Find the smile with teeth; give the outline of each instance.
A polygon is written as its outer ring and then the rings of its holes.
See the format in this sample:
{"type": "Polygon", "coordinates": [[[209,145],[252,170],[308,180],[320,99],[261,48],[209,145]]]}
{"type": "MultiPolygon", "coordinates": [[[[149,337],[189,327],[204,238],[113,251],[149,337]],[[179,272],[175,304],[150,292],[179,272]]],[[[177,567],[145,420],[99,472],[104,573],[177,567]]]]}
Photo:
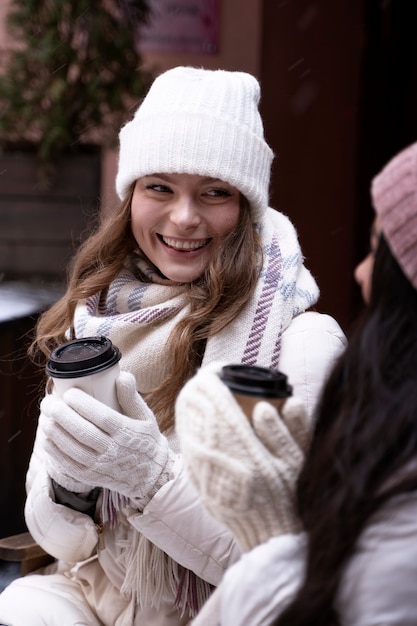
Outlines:
{"type": "Polygon", "coordinates": [[[188,251],[195,250],[203,247],[208,244],[212,240],[209,238],[205,239],[193,240],[181,240],[163,236],[163,235],[158,236],[164,244],[176,250],[188,251]]]}

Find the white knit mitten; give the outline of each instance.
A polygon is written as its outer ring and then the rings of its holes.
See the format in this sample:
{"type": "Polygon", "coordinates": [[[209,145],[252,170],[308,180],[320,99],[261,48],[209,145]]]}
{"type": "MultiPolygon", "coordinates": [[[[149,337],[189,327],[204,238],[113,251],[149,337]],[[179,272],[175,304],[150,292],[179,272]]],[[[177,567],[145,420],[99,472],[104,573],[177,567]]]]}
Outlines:
{"type": "Polygon", "coordinates": [[[293,507],[294,486],[305,455],[299,444],[304,446],[307,439],[308,425],[307,415],[303,403],[295,398],[287,399],[281,418],[273,406],[266,402],[259,402],[253,410],[253,428],[229,390],[212,370],[202,369],[182,389],[176,402],[176,423],[181,449],[190,478],[197,488],[207,509],[231,529],[243,550],[247,550],[275,535],[300,531],[300,524],[293,507]]]}
{"type": "Polygon", "coordinates": [[[43,429],[46,436],[45,449],[49,458],[48,471],[54,480],[67,489],[77,491],[80,484],[107,488],[131,499],[141,509],[169,478],[169,472],[174,462],[174,454],[170,450],[167,439],[159,430],[155,417],[137,391],[134,376],[123,371],[116,381],[118,401],[124,414],[117,412],[75,387],[66,391],[62,399],[52,394],[43,399],[41,407],[44,418],[43,429]]]}

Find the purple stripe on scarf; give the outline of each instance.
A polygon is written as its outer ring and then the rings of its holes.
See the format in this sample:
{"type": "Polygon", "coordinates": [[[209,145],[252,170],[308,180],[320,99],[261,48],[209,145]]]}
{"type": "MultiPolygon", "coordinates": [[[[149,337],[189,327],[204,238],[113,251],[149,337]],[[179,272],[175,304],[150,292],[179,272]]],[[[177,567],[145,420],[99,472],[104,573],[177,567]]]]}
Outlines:
{"type": "MultiPolygon", "coordinates": [[[[266,328],[272,307],[275,294],[278,289],[281,276],[282,259],[280,249],[277,238],[273,237],[271,245],[265,252],[267,263],[261,278],[263,285],[260,297],[257,306],[254,318],[242,360],[243,364],[255,365],[259,353],[263,335],[266,328]]],[[[278,363],[280,348],[281,329],[277,327],[277,340],[274,347],[271,366],[278,363]]]]}
{"type": "Polygon", "coordinates": [[[272,355],[270,367],[274,369],[278,369],[279,360],[280,354],[281,342],[282,332],[282,328],[281,328],[277,336],[275,344],[273,353],[272,355]]]}
{"type": "MultiPolygon", "coordinates": [[[[78,318],[75,330],[78,337],[84,336],[84,330],[90,319],[96,319],[98,326],[95,334],[109,336],[113,327],[118,325],[120,318],[120,313],[114,309],[111,312],[108,307],[109,301],[109,297],[106,302],[100,301],[99,293],[87,298],[86,305],[86,313],[78,318]]],[[[177,312],[177,307],[167,306],[162,305],[143,309],[133,310],[122,314],[124,324],[139,325],[151,325],[155,323],[161,323],[170,318],[177,312]]],[[[133,295],[130,296],[129,305],[133,307],[133,303],[140,307],[141,297],[147,287],[143,288],[135,289],[133,295]]],[[[120,279],[119,284],[123,285],[126,281],[120,279]]],[[[113,308],[116,301],[113,298],[113,308]]]]}
{"type": "Polygon", "coordinates": [[[88,312],[89,315],[94,315],[99,305],[99,293],[88,298],[86,302],[86,308],[88,312]]]}
{"type": "MultiPolygon", "coordinates": [[[[162,307],[160,308],[146,309],[129,313],[123,314],[123,324],[135,324],[152,325],[155,321],[162,322],[167,318],[168,320],[172,316],[172,312],[176,313],[176,309],[172,307],[162,307]]],[[[114,315],[103,318],[103,323],[100,328],[102,328],[100,332],[104,332],[104,326],[108,329],[119,322],[119,315],[114,315]]],[[[92,316],[94,318],[94,310],[92,316]]]]}

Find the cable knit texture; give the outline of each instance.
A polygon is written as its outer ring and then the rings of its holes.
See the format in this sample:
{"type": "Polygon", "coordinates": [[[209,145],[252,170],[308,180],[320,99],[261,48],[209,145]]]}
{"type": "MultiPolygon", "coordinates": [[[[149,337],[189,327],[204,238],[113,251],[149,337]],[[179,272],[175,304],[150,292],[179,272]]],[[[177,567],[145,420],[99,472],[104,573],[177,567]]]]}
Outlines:
{"type": "Polygon", "coordinates": [[[373,204],[385,237],[394,255],[405,274],[417,290],[417,257],[415,243],[417,236],[417,143],[414,143],[395,156],[372,181],[371,190],[373,204]]]}
{"type": "Polygon", "coordinates": [[[117,193],[121,199],[125,198],[130,185],[139,178],[153,173],[186,173],[213,177],[227,182],[238,189],[248,199],[257,222],[268,206],[270,170],[274,154],[265,141],[262,120],[258,110],[260,98],[260,86],[255,77],[247,73],[200,69],[191,67],[175,67],[157,77],[135,115],[121,130],[118,172],[116,180],[117,193]]]}
{"type": "Polygon", "coordinates": [[[130,499],[137,508],[142,509],[161,486],[167,481],[175,456],[170,450],[166,437],[161,434],[153,414],[136,390],[135,378],[129,372],[122,372],[116,382],[118,400],[125,415],[117,412],[80,390],[74,388],[67,391],[62,399],[53,394],[46,396],[41,404],[44,421],[43,427],[46,437],[45,447],[49,461],[48,471],[53,479],[68,490],[78,491],[80,483],[94,487],[103,487],[121,494],[130,499]]]}
{"type": "Polygon", "coordinates": [[[258,402],[253,412],[253,429],[228,389],[220,380],[217,374],[209,369],[201,369],[197,375],[187,383],[179,395],[176,405],[176,420],[181,450],[191,479],[199,491],[203,502],[212,514],[231,528],[243,550],[248,550],[274,535],[299,531],[299,522],[293,509],[293,497],[294,485],[305,456],[300,446],[306,446],[309,428],[303,403],[294,397],[284,405],[283,418],[279,416],[275,408],[267,402],[258,402]]]}

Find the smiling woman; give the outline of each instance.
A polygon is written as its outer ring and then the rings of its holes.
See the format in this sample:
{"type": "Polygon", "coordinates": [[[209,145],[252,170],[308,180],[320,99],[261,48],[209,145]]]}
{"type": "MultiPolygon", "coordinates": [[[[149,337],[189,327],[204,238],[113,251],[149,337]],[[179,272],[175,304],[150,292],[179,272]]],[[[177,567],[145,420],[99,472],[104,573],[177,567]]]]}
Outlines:
{"type": "Polygon", "coordinates": [[[156,175],[143,177],[136,182],[131,203],[132,219],[132,231],[140,249],[155,266],[163,276],[175,282],[190,283],[200,277],[207,267],[212,256],[213,250],[237,225],[239,217],[240,197],[239,191],[225,182],[197,175],[183,174],[156,175]]]}
{"type": "Polygon", "coordinates": [[[40,318],[32,353],[46,360],[53,349],[65,340],[104,334],[121,350],[121,373],[116,383],[121,412],[113,411],[78,389],[69,389],[62,399],[49,392],[43,400],[36,441],[27,477],[26,523],[35,540],[57,559],[57,572],[33,575],[15,582],[0,595],[0,621],[18,626],[49,624],[65,612],[67,626],[81,623],[96,626],[135,625],[182,626],[187,624],[223,576],[225,570],[242,555],[233,534],[207,512],[185,472],[176,434],[175,402],[180,391],[200,366],[222,361],[283,369],[311,416],[324,376],[345,345],[344,335],[333,318],[306,310],[316,303],[320,291],[304,263],[296,232],[288,218],[268,206],[270,173],[273,154],[265,139],[259,110],[260,88],[257,79],[246,73],[178,67],[159,75],[131,120],[122,128],[116,188],[121,202],[78,251],[71,267],[68,288],[61,300],[40,318]],[[81,510],[87,496],[100,492],[91,517],[81,510]],[[64,499],[64,490],[76,492],[64,499]]]}

